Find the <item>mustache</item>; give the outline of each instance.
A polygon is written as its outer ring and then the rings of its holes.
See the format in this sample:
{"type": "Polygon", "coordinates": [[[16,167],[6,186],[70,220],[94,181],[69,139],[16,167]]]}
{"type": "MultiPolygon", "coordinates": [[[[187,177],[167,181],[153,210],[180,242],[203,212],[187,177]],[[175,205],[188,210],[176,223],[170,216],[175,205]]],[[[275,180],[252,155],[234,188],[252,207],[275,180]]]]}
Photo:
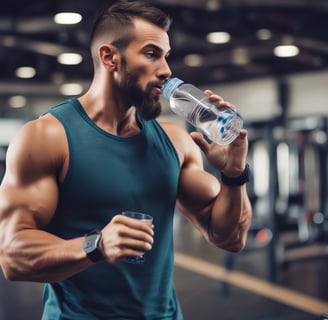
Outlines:
{"type": "Polygon", "coordinates": [[[146,90],[149,91],[153,88],[155,88],[153,87],[159,88],[161,89],[164,84],[164,81],[152,81],[154,82],[149,82],[147,85],[146,90]]]}

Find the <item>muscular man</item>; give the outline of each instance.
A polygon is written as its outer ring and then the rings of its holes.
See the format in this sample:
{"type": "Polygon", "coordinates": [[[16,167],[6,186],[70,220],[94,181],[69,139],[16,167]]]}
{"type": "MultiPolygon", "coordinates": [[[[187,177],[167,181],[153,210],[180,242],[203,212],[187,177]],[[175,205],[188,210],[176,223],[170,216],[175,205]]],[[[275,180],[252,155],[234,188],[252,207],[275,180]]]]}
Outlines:
{"type": "MultiPolygon", "coordinates": [[[[94,65],[94,78],[89,90],[81,97],[70,99],[52,108],[38,119],[25,124],[10,144],[7,155],[7,167],[0,191],[0,261],[5,277],[10,280],[45,282],[43,319],[53,320],[58,319],[163,319],[182,320],[182,315],[172,282],[173,260],[173,216],[176,206],[206,238],[220,248],[236,252],[244,248],[251,219],[251,209],[245,186],[245,172],[248,143],[246,130],[242,130],[238,138],[228,146],[207,143],[200,133],[188,134],[183,128],[171,123],[159,123],[156,119],[162,109],[159,100],[163,83],[172,75],[166,59],[170,51],[168,31],[170,20],[164,13],[156,8],[137,2],[117,2],[99,17],[92,32],[91,49],[94,65]],[[201,149],[213,167],[231,179],[232,183],[220,184],[216,177],[203,170],[201,149]],[[152,215],[154,227],[121,215],[124,210],[142,211],[152,215]],[[146,262],[137,266],[124,261],[127,256],[138,256],[147,250],[146,262]]],[[[210,101],[217,102],[226,107],[234,107],[219,96],[207,91],[210,101]]]]}

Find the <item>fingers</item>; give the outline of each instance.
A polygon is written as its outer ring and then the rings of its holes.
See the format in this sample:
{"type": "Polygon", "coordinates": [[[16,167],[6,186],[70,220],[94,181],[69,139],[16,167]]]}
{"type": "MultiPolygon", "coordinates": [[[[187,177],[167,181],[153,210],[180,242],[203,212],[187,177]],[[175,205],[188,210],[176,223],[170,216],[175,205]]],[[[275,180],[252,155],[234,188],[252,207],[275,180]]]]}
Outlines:
{"type": "Polygon", "coordinates": [[[146,220],[141,220],[135,219],[121,215],[118,215],[113,218],[114,219],[119,221],[119,222],[132,229],[135,229],[143,231],[149,233],[152,237],[154,233],[153,230],[153,225],[149,220],[149,222],[146,220]]]}
{"type": "Polygon", "coordinates": [[[238,137],[232,142],[231,141],[231,145],[236,146],[240,146],[245,145],[247,148],[248,144],[248,131],[245,129],[241,129],[238,137]]]}
{"type": "Polygon", "coordinates": [[[204,93],[208,95],[209,99],[209,101],[213,103],[217,103],[220,107],[221,108],[229,108],[235,111],[236,111],[236,107],[234,105],[229,102],[225,101],[220,95],[215,94],[210,90],[205,90],[204,93]]]}
{"type": "Polygon", "coordinates": [[[207,142],[202,134],[198,132],[193,132],[189,134],[191,135],[191,136],[194,141],[204,153],[204,154],[208,154],[207,153],[209,147],[209,143],[207,142]]]}
{"type": "Polygon", "coordinates": [[[125,225],[120,229],[119,234],[122,239],[121,243],[129,247],[136,249],[150,250],[152,248],[153,240],[153,232],[151,229],[151,233],[145,231],[137,228],[125,225]]]}
{"type": "Polygon", "coordinates": [[[153,235],[154,233],[152,227],[141,221],[125,217],[122,217],[126,219],[123,220],[124,225],[120,228],[119,235],[119,243],[120,253],[122,258],[131,257],[137,257],[152,249],[153,241],[153,235]]]}
{"type": "Polygon", "coordinates": [[[142,221],[134,219],[128,217],[120,216],[119,218],[121,225],[119,232],[120,238],[121,236],[122,241],[121,243],[128,247],[145,251],[145,250],[149,250],[152,248],[154,231],[151,225],[142,221]]]}
{"type": "Polygon", "coordinates": [[[102,231],[102,248],[107,261],[111,263],[115,263],[125,259],[127,256],[134,256],[136,257],[141,255],[146,251],[152,250],[154,240],[153,237],[154,233],[152,225],[148,225],[144,222],[121,215],[116,215],[111,221],[102,231]]]}

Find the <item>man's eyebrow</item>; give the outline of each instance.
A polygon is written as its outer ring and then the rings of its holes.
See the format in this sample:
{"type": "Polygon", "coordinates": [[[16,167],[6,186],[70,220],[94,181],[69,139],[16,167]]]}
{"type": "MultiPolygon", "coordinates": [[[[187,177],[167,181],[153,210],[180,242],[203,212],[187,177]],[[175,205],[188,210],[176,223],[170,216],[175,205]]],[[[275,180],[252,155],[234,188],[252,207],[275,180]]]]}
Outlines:
{"type": "MultiPolygon", "coordinates": [[[[150,43],[150,44],[145,45],[143,49],[152,49],[158,52],[158,53],[162,53],[165,51],[162,48],[154,44],[150,43]]],[[[171,48],[166,54],[167,57],[170,54],[171,50],[171,48]]]]}

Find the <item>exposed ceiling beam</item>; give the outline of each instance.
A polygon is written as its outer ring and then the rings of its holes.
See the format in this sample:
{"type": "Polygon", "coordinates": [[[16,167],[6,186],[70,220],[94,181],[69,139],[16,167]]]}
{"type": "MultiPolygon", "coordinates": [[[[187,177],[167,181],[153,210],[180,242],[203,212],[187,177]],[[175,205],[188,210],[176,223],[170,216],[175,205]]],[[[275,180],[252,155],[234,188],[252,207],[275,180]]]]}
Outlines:
{"type": "Polygon", "coordinates": [[[57,56],[62,53],[67,52],[72,52],[79,53],[83,55],[89,54],[87,50],[76,49],[76,47],[72,47],[52,42],[49,42],[31,39],[25,37],[13,35],[6,35],[4,36],[0,36],[0,45],[8,48],[12,48],[19,49],[45,55],[52,56],[57,56]]]}

